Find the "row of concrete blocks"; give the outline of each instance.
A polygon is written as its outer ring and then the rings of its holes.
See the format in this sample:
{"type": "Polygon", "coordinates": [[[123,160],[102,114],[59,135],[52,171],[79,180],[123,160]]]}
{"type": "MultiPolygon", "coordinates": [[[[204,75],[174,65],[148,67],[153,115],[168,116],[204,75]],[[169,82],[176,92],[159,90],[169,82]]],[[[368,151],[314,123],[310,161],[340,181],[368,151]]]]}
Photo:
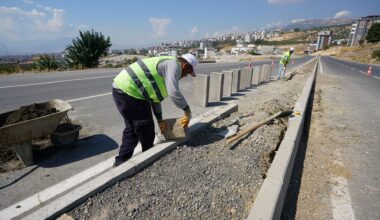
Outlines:
{"type": "Polygon", "coordinates": [[[240,69],[234,69],[226,71],[218,72],[213,72],[209,75],[205,75],[201,74],[197,75],[195,79],[195,86],[193,104],[197,106],[203,107],[207,107],[210,102],[217,102],[222,101],[223,97],[227,98],[238,92],[253,86],[257,86],[261,83],[270,82],[271,72],[271,65],[264,65],[262,66],[256,66],[252,68],[248,67],[240,69]]]}

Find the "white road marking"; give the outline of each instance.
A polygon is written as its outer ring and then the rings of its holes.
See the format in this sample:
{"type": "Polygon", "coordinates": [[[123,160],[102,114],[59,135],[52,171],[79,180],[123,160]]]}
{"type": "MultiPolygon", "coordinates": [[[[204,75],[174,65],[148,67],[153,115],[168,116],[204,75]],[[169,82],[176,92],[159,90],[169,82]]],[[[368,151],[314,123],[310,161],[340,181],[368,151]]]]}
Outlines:
{"type": "Polygon", "coordinates": [[[374,76],[372,77],[376,78],[380,80],[380,77],[374,76]]]}
{"type": "Polygon", "coordinates": [[[319,63],[321,75],[324,75],[324,73],[322,65],[321,59],[319,59],[319,63]]]}
{"type": "MultiPolygon", "coordinates": [[[[332,183],[333,183],[331,195],[333,218],[333,219],[338,220],[342,219],[349,220],[355,220],[355,218],[351,203],[351,200],[348,188],[348,183],[346,178],[342,176],[333,175],[332,178],[332,183]]],[[[341,167],[344,164],[339,161],[334,161],[334,163],[338,163],[341,167]]]]}
{"type": "Polygon", "coordinates": [[[84,97],[75,99],[67,100],[65,101],[68,102],[72,102],[84,100],[88,99],[95,98],[103,96],[109,95],[113,94],[110,92],[109,93],[105,93],[91,96],[84,97]]]}
{"type": "Polygon", "coordinates": [[[30,86],[41,85],[50,84],[66,82],[79,81],[92,79],[107,78],[112,77],[116,77],[112,75],[113,76],[106,76],[92,77],[77,79],[62,80],[56,81],[45,82],[39,83],[23,84],[8,86],[4,86],[0,87],[0,89],[7,88],[23,87],[30,86]]]}

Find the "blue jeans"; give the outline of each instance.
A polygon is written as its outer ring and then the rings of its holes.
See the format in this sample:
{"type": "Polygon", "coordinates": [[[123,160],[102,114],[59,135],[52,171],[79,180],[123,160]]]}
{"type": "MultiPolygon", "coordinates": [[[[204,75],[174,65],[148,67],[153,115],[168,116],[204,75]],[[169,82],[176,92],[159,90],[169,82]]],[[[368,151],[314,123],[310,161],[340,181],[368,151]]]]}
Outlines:
{"type": "Polygon", "coordinates": [[[277,74],[277,80],[281,79],[280,78],[280,77],[284,78],[285,76],[285,66],[282,64],[279,65],[279,70],[277,74]]]}

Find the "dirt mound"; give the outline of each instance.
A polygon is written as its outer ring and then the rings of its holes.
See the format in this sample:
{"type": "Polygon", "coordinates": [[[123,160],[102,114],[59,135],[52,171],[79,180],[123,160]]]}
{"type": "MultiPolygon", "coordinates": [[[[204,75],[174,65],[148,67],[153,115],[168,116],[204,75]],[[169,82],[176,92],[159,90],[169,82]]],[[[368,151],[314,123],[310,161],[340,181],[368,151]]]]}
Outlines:
{"type": "Polygon", "coordinates": [[[33,119],[47,115],[58,112],[57,111],[57,110],[58,109],[49,107],[49,105],[45,103],[41,103],[43,104],[34,104],[26,106],[21,107],[19,110],[14,111],[10,113],[5,121],[5,123],[0,125],[1,126],[3,126],[21,122],[24,121],[33,119]]]}

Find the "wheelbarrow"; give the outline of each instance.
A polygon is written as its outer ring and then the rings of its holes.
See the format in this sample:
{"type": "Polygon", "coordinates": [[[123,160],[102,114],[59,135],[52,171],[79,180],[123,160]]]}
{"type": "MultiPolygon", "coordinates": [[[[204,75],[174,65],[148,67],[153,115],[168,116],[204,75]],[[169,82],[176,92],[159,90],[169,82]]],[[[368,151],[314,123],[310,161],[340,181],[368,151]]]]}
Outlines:
{"type": "Polygon", "coordinates": [[[71,110],[73,110],[72,106],[63,100],[55,99],[50,101],[42,103],[38,103],[26,106],[22,106],[20,109],[0,114],[0,149],[4,150],[13,147],[20,160],[27,166],[33,165],[32,140],[49,136],[53,145],[63,147],[71,145],[77,141],[78,139],[81,126],[72,124],[67,114],[71,110]],[[26,118],[26,114],[30,114],[26,118]]]}

